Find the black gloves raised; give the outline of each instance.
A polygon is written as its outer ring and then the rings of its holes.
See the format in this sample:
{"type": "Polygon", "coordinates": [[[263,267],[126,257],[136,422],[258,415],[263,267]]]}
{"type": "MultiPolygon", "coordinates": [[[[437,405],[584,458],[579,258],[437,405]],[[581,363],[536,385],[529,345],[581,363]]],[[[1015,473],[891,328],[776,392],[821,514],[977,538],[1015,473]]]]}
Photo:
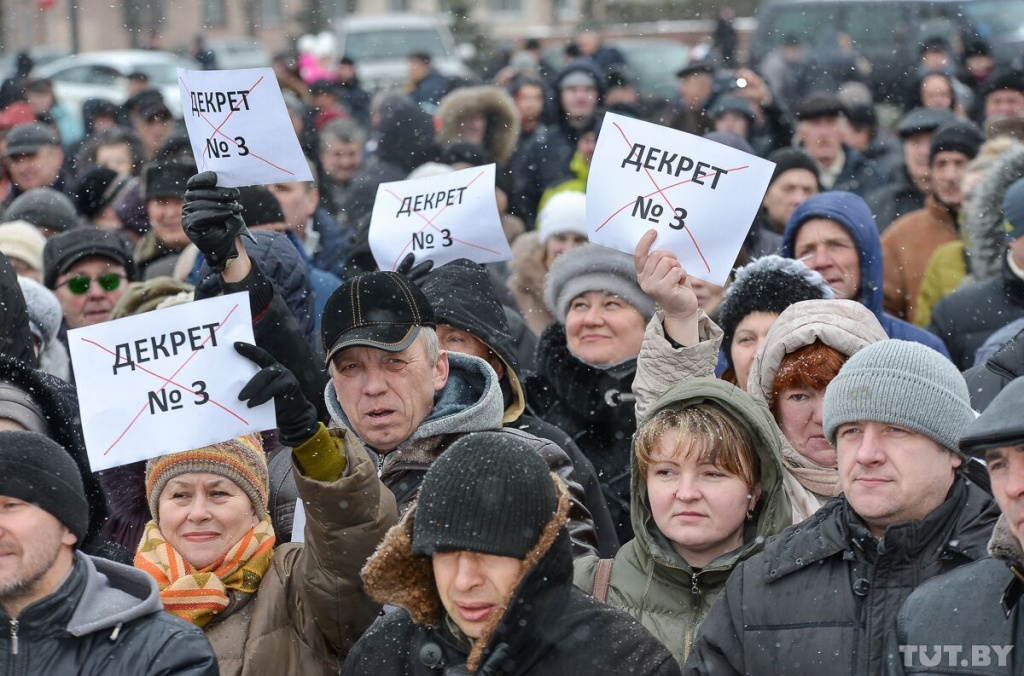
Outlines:
{"type": "Polygon", "coordinates": [[[292,372],[277,362],[275,358],[260,347],[242,342],[236,342],[233,347],[240,354],[262,368],[256,373],[242,389],[238,396],[239,400],[246,401],[249,408],[255,407],[273,399],[275,408],[281,443],[294,448],[309,440],[317,433],[319,426],[315,408],[304,396],[298,381],[292,372]]]}
{"type": "Polygon", "coordinates": [[[255,243],[255,238],[249,231],[240,213],[242,208],[238,202],[239,192],[237,188],[220,188],[216,186],[217,176],[215,172],[207,171],[196,175],[189,179],[182,209],[184,230],[189,238],[201,252],[212,270],[222,272],[230,260],[238,256],[235,240],[240,235],[246,235],[255,243]]]}

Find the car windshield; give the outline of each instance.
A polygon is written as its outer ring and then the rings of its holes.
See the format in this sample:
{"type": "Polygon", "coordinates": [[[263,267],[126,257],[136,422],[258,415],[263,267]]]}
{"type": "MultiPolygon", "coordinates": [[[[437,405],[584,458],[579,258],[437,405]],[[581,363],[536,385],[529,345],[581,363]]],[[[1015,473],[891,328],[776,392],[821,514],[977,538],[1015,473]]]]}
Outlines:
{"type": "Polygon", "coordinates": [[[345,53],[356,60],[375,60],[393,58],[404,58],[415,52],[425,52],[434,56],[445,56],[446,52],[442,39],[437,31],[429,28],[417,29],[405,29],[397,28],[393,30],[383,30],[348,33],[344,48],[345,53]]]}
{"type": "Polygon", "coordinates": [[[180,64],[176,63],[144,63],[137,64],[130,69],[132,71],[138,70],[149,76],[150,83],[156,86],[166,86],[175,84],[177,81],[177,69],[180,64]]]}
{"type": "Polygon", "coordinates": [[[1009,36],[1016,35],[1024,39],[1024,3],[1019,0],[977,0],[964,4],[964,12],[970,22],[979,34],[989,39],[999,36],[1009,36]]]}

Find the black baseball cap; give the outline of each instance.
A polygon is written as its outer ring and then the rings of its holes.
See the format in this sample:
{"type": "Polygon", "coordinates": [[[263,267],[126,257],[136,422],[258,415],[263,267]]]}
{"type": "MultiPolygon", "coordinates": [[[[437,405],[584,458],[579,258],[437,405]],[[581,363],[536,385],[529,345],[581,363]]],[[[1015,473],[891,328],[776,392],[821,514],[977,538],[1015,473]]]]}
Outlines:
{"type": "Polygon", "coordinates": [[[361,274],[348,281],[336,290],[328,300],[322,316],[321,336],[327,361],[344,348],[355,346],[366,346],[395,353],[407,349],[415,340],[421,327],[436,328],[435,312],[421,289],[399,273],[380,271],[361,274]]]}

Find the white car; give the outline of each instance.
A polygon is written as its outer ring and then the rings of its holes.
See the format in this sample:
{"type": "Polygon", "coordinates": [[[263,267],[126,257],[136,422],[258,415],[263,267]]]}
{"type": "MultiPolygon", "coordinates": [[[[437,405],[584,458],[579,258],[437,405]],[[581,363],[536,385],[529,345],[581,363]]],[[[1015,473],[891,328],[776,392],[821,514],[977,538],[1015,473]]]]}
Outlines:
{"type": "Polygon", "coordinates": [[[180,118],[182,113],[177,74],[177,68],[198,70],[202,67],[193,59],[166,52],[151,50],[112,50],[81,53],[61,58],[34,69],[32,73],[34,77],[47,78],[52,81],[57,99],[80,117],[83,102],[91,98],[105,99],[121,105],[128,97],[126,75],[136,71],[146,73],[150,79],[150,85],[160,91],[168,107],[176,118],[180,118]]]}

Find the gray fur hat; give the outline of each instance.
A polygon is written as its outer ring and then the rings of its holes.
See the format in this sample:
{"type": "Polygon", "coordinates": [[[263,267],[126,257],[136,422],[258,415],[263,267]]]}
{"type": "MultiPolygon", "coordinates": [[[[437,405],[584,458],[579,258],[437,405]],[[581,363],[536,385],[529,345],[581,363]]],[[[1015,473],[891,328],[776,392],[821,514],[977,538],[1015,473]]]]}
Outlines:
{"type": "Polygon", "coordinates": [[[21,287],[28,309],[30,329],[34,337],[44,346],[56,338],[61,325],[62,317],[62,309],[56,296],[48,289],[41,284],[29,278],[19,277],[18,281],[21,287]]]}
{"type": "Polygon", "coordinates": [[[924,435],[951,452],[957,452],[961,436],[975,419],[966,382],[953,363],[932,348],[913,342],[889,339],[865,347],[850,358],[826,389],[823,408],[825,435],[834,447],[838,427],[849,422],[868,421],[896,425],[924,435]]]}
{"type": "Polygon", "coordinates": [[[635,308],[647,321],[654,315],[655,301],[642,291],[638,282],[632,257],[625,253],[595,244],[585,244],[560,255],[554,262],[545,279],[544,298],[546,304],[560,324],[565,324],[568,309],[573,299],[589,291],[604,291],[622,299],[635,308]]]}

